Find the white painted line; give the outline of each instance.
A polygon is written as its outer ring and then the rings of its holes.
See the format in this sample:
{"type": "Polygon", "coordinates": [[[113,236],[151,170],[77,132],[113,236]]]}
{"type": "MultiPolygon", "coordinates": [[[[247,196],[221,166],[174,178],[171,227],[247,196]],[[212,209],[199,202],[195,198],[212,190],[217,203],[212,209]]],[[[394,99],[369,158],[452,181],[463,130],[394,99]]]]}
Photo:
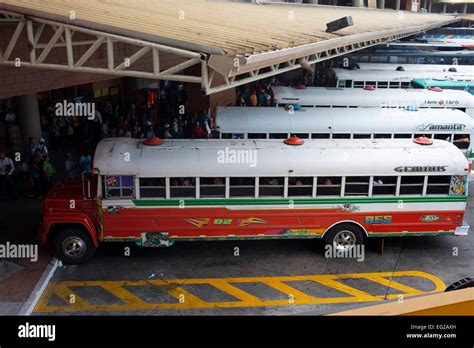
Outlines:
{"type": "Polygon", "coordinates": [[[58,266],[58,260],[55,256],[48,265],[44,271],[41,277],[27,300],[18,313],[19,316],[23,315],[28,317],[32,313],[35,307],[42,295],[54,273],[58,266]]]}

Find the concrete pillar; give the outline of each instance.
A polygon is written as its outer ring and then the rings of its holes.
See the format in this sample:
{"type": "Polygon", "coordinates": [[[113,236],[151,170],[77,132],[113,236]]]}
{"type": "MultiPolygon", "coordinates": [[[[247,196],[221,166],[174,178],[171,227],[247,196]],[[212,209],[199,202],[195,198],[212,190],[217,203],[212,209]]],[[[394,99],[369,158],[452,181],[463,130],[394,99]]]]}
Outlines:
{"type": "Polygon", "coordinates": [[[443,8],[442,13],[446,13],[447,5],[445,2],[443,5],[443,8]]]}
{"type": "Polygon", "coordinates": [[[466,14],[467,12],[468,3],[464,3],[466,4],[463,4],[463,13],[466,14]]]}
{"type": "Polygon", "coordinates": [[[428,0],[428,12],[430,13],[432,9],[432,0],[428,0]]]}
{"type": "Polygon", "coordinates": [[[422,5],[421,7],[425,9],[427,9],[427,3],[428,1],[427,0],[423,0],[422,5]]]}
{"type": "Polygon", "coordinates": [[[378,7],[380,9],[384,9],[385,7],[385,0],[378,0],[377,8],[378,7]]]}
{"type": "Polygon", "coordinates": [[[395,3],[395,8],[393,8],[397,11],[401,10],[400,9],[400,6],[401,0],[396,0],[395,3]]]}
{"type": "Polygon", "coordinates": [[[14,102],[16,110],[16,114],[18,118],[22,133],[23,143],[27,145],[29,137],[34,137],[37,143],[41,135],[41,126],[39,108],[37,96],[36,94],[31,94],[14,98],[14,102]]]}
{"type": "Polygon", "coordinates": [[[310,4],[318,4],[318,0],[306,0],[303,2],[310,4]]]}
{"type": "Polygon", "coordinates": [[[364,3],[363,0],[352,0],[352,6],[355,7],[364,7],[364,3]]]}

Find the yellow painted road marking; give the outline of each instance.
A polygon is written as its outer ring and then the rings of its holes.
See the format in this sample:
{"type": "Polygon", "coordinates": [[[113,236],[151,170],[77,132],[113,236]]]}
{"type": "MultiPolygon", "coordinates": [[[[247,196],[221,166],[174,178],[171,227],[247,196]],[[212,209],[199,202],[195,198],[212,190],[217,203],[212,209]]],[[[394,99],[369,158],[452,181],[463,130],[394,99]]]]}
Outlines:
{"type": "Polygon", "coordinates": [[[137,311],[173,309],[191,309],[261,307],[341,303],[380,302],[385,298],[385,294],[372,294],[339,282],[345,279],[365,279],[399,291],[400,293],[387,295],[388,299],[396,298],[401,295],[408,297],[426,293],[442,292],[446,287],[442,280],[428,273],[417,271],[402,271],[397,272],[362,273],[271,277],[233,278],[210,278],[188,279],[121,281],[76,281],[54,282],[50,283],[35,308],[35,313],[62,312],[121,311],[137,311]],[[121,304],[92,304],[75,292],[74,287],[100,287],[121,301],[121,304]],[[237,301],[227,301],[211,302],[203,300],[196,294],[184,289],[183,285],[194,285],[197,284],[207,284],[235,298],[237,301]],[[315,297],[300,291],[286,282],[311,281],[349,295],[340,297],[315,297]],[[124,287],[153,287],[161,289],[165,293],[177,300],[173,302],[165,302],[153,303],[147,302],[124,287]],[[239,284],[251,284],[264,284],[284,294],[289,298],[276,300],[264,300],[239,288],[239,284]],[[424,292],[409,286],[393,281],[391,277],[423,278],[432,282],[434,286],[433,291],[424,292]],[[49,303],[54,294],[64,301],[64,305],[50,305],[49,303]],[[73,294],[74,302],[69,301],[73,294]]]}

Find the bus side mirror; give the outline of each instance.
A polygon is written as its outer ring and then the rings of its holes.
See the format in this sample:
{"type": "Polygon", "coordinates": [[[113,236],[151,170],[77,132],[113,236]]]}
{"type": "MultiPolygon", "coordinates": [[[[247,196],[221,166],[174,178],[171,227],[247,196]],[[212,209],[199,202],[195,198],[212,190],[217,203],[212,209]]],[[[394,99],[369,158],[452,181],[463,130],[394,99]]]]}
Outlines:
{"type": "Polygon", "coordinates": [[[84,199],[91,200],[96,199],[97,195],[98,181],[98,172],[95,170],[91,171],[84,171],[82,174],[82,181],[83,195],[84,199]]]}

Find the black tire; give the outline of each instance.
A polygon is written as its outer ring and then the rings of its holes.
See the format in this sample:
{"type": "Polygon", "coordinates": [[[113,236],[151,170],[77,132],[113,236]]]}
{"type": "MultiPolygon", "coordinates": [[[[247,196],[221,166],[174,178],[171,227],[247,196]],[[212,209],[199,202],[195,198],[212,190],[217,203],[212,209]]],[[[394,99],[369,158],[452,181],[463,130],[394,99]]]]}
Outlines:
{"type": "Polygon", "coordinates": [[[57,257],[65,264],[80,264],[85,263],[91,259],[95,252],[95,247],[89,234],[89,233],[80,227],[75,226],[65,228],[58,233],[54,239],[53,243],[57,257]],[[77,245],[78,251],[76,256],[73,255],[76,249],[72,249],[74,245],[77,245]]]}
{"type": "Polygon", "coordinates": [[[342,223],[331,228],[329,231],[325,233],[324,238],[324,246],[327,251],[327,245],[331,246],[331,248],[336,247],[336,249],[338,244],[336,238],[344,236],[340,233],[346,231],[347,235],[353,238],[353,246],[360,245],[364,245],[364,234],[362,230],[357,226],[353,224],[349,223],[342,223]]]}

